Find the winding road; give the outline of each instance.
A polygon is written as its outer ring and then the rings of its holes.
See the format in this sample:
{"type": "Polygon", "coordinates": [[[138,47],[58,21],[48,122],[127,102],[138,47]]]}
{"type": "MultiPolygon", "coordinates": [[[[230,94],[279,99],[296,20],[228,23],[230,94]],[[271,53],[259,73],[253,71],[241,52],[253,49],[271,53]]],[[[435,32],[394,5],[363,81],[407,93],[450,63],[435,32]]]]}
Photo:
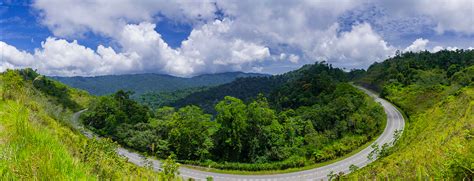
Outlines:
{"type": "MultiPolygon", "coordinates": [[[[360,168],[365,166],[373,161],[368,159],[368,155],[373,150],[370,146],[357,153],[347,158],[328,165],[312,169],[290,173],[266,175],[243,175],[227,174],[208,172],[185,167],[181,167],[179,170],[181,176],[185,178],[192,178],[196,180],[206,180],[207,177],[211,177],[215,180],[236,181],[258,181],[303,180],[327,180],[328,176],[331,172],[336,173],[342,172],[346,174],[350,172],[349,167],[354,165],[360,168]]],[[[357,87],[373,98],[382,105],[387,116],[387,124],[383,132],[376,140],[374,144],[382,145],[386,143],[391,145],[394,139],[394,134],[397,130],[402,131],[405,125],[404,119],[402,115],[392,104],[366,89],[358,86],[357,87]]],[[[116,151],[122,156],[127,157],[129,161],[137,165],[142,166],[146,163],[143,156],[121,147],[116,151]]],[[[85,110],[77,112],[73,115],[72,119],[74,126],[80,130],[85,135],[89,138],[93,138],[94,134],[81,126],[78,121],[79,115],[85,110]]],[[[155,170],[160,170],[160,162],[157,160],[148,158],[147,161],[152,163],[155,170]]]]}

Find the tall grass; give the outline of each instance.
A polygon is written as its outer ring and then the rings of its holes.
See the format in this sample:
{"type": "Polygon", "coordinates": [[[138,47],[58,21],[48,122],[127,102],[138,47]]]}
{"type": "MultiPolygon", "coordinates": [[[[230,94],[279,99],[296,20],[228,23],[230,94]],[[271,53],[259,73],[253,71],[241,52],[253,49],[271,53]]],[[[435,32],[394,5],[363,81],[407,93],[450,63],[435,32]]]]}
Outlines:
{"type": "Polygon", "coordinates": [[[22,180],[36,178],[46,178],[56,180],[73,179],[75,180],[90,177],[87,173],[88,168],[77,159],[72,157],[69,153],[65,145],[61,144],[57,137],[53,135],[47,130],[39,126],[33,124],[29,122],[30,114],[27,108],[14,101],[0,102],[1,111],[0,118],[0,124],[4,127],[0,137],[5,138],[4,142],[0,147],[0,154],[2,155],[0,161],[0,169],[1,177],[9,180],[14,179],[18,179],[22,180]]]}

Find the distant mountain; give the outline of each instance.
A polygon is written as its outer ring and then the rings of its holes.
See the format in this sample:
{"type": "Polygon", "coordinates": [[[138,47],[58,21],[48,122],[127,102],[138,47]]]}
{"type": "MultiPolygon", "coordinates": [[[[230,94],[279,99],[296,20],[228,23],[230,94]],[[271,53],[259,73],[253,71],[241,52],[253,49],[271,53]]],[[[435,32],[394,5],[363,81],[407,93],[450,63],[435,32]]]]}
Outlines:
{"type": "Polygon", "coordinates": [[[149,92],[173,91],[187,88],[207,86],[213,86],[228,83],[238,78],[247,77],[263,77],[270,76],[266,74],[235,72],[227,72],[229,73],[208,74],[187,78],[177,77],[168,75],[147,73],[147,74],[112,75],[89,77],[50,77],[72,87],[73,87],[85,90],[94,95],[104,95],[116,92],[116,91],[121,89],[123,90],[134,91],[136,95],[140,95],[149,92]]]}

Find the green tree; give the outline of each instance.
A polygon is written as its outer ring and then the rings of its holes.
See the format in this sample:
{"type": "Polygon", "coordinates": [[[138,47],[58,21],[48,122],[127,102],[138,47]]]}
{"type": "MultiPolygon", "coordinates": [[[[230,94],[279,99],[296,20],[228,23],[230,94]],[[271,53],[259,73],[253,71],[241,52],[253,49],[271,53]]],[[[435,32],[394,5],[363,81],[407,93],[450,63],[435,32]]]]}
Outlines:
{"type": "Polygon", "coordinates": [[[195,106],[188,106],[180,109],[175,113],[169,125],[170,129],[169,137],[168,141],[173,144],[170,145],[175,151],[178,158],[188,160],[202,160],[206,159],[210,157],[210,152],[214,145],[212,138],[216,130],[216,123],[211,121],[211,116],[203,113],[203,112],[199,107],[195,106]]]}
{"type": "Polygon", "coordinates": [[[248,117],[246,111],[246,105],[239,99],[227,96],[216,105],[216,109],[217,113],[216,122],[220,124],[221,126],[215,137],[217,141],[217,146],[215,151],[216,155],[222,155],[219,159],[230,161],[239,161],[242,153],[245,142],[244,141],[248,125],[247,121],[248,117]]]}
{"type": "Polygon", "coordinates": [[[247,135],[248,157],[251,162],[266,162],[270,159],[279,160],[281,156],[279,152],[281,147],[284,143],[283,128],[278,121],[274,110],[270,109],[268,103],[266,99],[263,95],[259,95],[257,99],[248,105],[247,109],[248,121],[247,119],[248,126],[247,135]]]}
{"type": "Polygon", "coordinates": [[[162,169],[163,176],[165,181],[173,180],[179,175],[179,171],[180,164],[176,162],[172,155],[171,155],[163,162],[162,167],[163,171],[162,169]]]}

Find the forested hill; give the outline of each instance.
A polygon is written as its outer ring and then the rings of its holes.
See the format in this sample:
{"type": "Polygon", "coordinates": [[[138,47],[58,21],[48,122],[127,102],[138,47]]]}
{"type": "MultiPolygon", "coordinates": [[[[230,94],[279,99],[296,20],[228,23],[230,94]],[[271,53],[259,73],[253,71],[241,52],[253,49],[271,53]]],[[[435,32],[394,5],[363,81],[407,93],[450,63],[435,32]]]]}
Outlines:
{"type": "Polygon", "coordinates": [[[296,108],[300,106],[310,106],[321,100],[319,95],[324,92],[325,95],[334,90],[337,83],[341,82],[348,81],[348,76],[344,71],[338,68],[334,68],[330,65],[323,63],[317,63],[310,65],[306,65],[297,70],[291,71],[284,74],[264,77],[255,77],[239,78],[232,82],[195,92],[170,104],[175,107],[182,107],[188,105],[197,105],[203,108],[206,112],[215,113],[214,107],[217,102],[221,100],[226,96],[232,96],[247,101],[254,99],[261,93],[268,98],[274,108],[296,108]]]}
{"type": "Polygon", "coordinates": [[[450,51],[444,50],[435,53],[431,53],[427,51],[416,53],[409,52],[397,55],[380,63],[375,63],[368,68],[367,72],[361,71],[360,70],[351,72],[354,77],[356,77],[355,81],[376,91],[381,92],[384,86],[391,84],[400,84],[404,86],[413,84],[426,85],[435,85],[439,84],[446,85],[453,83],[458,83],[465,85],[473,81],[466,78],[462,72],[462,70],[471,66],[474,65],[474,50],[462,50],[450,51]]]}
{"type": "Polygon", "coordinates": [[[406,113],[408,120],[402,136],[395,147],[382,151],[379,160],[350,176],[365,180],[375,177],[384,180],[392,178],[407,180],[472,180],[474,176],[474,124],[474,50],[458,50],[456,51],[442,51],[434,53],[426,52],[399,54],[383,62],[373,64],[366,72],[359,70],[352,73],[355,82],[369,87],[380,92],[381,96],[395,104],[406,113]]]}
{"type": "Polygon", "coordinates": [[[241,77],[258,77],[267,76],[269,75],[254,73],[232,72],[227,73],[207,74],[188,78],[176,77],[168,75],[156,74],[141,74],[119,75],[111,75],[91,77],[50,77],[63,83],[73,87],[85,90],[94,95],[104,95],[113,93],[119,90],[124,90],[136,92],[136,95],[140,95],[147,92],[152,92],[173,91],[181,89],[206,86],[214,86],[230,82],[241,77]]]}

